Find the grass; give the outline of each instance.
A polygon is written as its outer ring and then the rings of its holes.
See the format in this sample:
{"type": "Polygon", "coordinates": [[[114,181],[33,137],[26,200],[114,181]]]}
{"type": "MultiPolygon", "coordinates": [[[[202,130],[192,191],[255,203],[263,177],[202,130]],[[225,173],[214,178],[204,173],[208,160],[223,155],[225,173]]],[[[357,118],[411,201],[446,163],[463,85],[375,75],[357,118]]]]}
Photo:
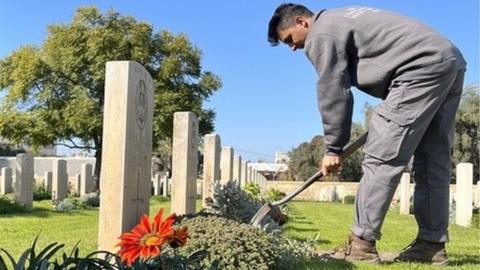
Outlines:
{"type": "MultiPolygon", "coordinates": [[[[290,219],[284,231],[285,235],[300,240],[312,239],[317,236],[316,246],[318,250],[328,251],[341,244],[347,239],[353,218],[353,205],[344,205],[337,203],[303,202],[293,202],[288,205],[290,219]]],[[[451,224],[449,228],[450,236],[450,241],[447,245],[447,250],[449,254],[450,264],[444,269],[480,269],[480,230],[463,227],[451,224]]],[[[376,244],[380,253],[396,253],[405,247],[416,237],[417,227],[414,217],[402,215],[389,210],[382,231],[383,235],[381,240],[376,244]]],[[[306,263],[301,269],[438,269],[434,267],[422,264],[400,263],[386,263],[379,265],[371,265],[363,263],[347,264],[330,264],[320,265],[312,263],[306,263]]]]}
{"type": "MultiPolygon", "coordinates": [[[[69,252],[79,240],[80,254],[85,255],[96,250],[98,219],[98,210],[94,209],[86,210],[78,210],[67,213],[52,212],[49,201],[34,202],[34,210],[29,213],[0,216],[0,248],[4,248],[16,258],[29,247],[36,236],[40,232],[39,247],[44,247],[48,244],[54,242],[65,243],[64,251],[69,252]]],[[[317,237],[316,245],[319,250],[327,251],[342,243],[346,239],[352,219],[353,205],[344,205],[337,203],[303,202],[293,202],[288,204],[290,219],[283,232],[286,236],[300,240],[312,239],[317,237]]],[[[444,269],[478,269],[480,265],[479,261],[480,243],[480,230],[451,225],[450,230],[451,241],[447,247],[449,252],[451,265],[444,269]]],[[[382,240],[378,244],[379,252],[397,252],[407,245],[416,235],[416,224],[413,216],[404,216],[394,212],[389,212],[384,225],[382,240]]],[[[299,269],[421,269],[436,269],[427,265],[403,263],[385,264],[373,266],[365,263],[305,262],[299,269]]],[[[150,212],[153,216],[161,206],[168,214],[170,211],[170,202],[160,202],[152,199],[150,212]]],[[[197,209],[201,208],[200,201],[197,201],[197,209]]]]}

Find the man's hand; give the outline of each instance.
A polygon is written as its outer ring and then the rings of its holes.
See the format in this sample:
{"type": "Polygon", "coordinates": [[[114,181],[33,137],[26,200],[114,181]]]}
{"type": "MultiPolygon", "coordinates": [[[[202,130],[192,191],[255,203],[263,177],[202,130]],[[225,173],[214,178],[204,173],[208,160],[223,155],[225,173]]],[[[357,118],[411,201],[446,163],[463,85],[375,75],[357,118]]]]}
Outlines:
{"type": "Polygon", "coordinates": [[[320,170],[324,176],[328,175],[331,172],[336,172],[340,169],[342,164],[342,160],[341,156],[331,155],[325,155],[322,160],[321,167],[320,165],[320,170]]]}

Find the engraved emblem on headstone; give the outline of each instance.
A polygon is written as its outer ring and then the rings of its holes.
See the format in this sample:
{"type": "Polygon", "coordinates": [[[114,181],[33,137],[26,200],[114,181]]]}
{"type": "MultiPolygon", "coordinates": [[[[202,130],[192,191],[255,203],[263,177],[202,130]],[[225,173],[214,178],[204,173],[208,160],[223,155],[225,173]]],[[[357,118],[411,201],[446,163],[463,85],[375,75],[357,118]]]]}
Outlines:
{"type": "Polygon", "coordinates": [[[136,119],[137,125],[142,131],[145,127],[147,110],[147,103],[148,95],[147,95],[145,82],[142,80],[140,80],[137,86],[136,91],[136,119]]]}

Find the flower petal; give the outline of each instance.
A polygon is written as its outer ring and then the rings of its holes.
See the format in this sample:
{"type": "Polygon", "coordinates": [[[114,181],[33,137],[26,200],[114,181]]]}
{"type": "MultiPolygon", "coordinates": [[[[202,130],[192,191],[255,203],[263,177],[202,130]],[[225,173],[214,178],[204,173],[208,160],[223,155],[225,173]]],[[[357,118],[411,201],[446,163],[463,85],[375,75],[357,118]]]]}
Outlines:
{"type": "Polygon", "coordinates": [[[152,230],[148,216],[144,214],[142,217],[139,225],[141,225],[148,233],[152,232],[152,230]]]}

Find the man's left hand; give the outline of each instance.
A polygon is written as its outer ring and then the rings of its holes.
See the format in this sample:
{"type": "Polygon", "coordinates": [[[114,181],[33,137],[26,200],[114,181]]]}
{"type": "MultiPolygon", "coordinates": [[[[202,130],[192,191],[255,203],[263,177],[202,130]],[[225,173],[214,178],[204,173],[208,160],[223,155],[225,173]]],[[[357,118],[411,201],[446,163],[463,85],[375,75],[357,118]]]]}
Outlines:
{"type": "Polygon", "coordinates": [[[324,176],[325,176],[332,172],[338,172],[341,167],[343,161],[341,156],[333,155],[325,155],[322,160],[321,167],[320,165],[320,170],[324,176]]]}

